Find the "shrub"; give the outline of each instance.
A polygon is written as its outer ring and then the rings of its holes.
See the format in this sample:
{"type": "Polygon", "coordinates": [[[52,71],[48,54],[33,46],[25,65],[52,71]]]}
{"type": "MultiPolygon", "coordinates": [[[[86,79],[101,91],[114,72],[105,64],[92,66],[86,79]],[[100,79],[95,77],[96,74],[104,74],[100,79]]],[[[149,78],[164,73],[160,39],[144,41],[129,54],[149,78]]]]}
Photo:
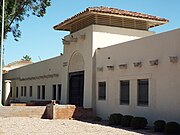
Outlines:
{"type": "Polygon", "coordinates": [[[103,119],[101,117],[95,116],[95,118],[94,116],[92,120],[95,121],[101,121],[103,119]]]}
{"type": "Polygon", "coordinates": [[[125,127],[130,127],[131,125],[131,121],[133,118],[134,117],[130,115],[126,115],[124,116],[123,116],[121,121],[121,125],[125,127]]]}
{"type": "Polygon", "coordinates": [[[180,125],[178,123],[174,122],[168,122],[165,127],[165,133],[170,134],[179,134],[180,132],[180,125]]]}
{"type": "Polygon", "coordinates": [[[121,120],[123,115],[119,113],[114,113],[116,114],[111,114],[109,118],[109,125],[121,125],[121,120]]]}
{"type": "Polygon", "coordinates": [[[158,120],[154,122],[154,131],[159,132],[163,132],[165,128],[166,122],[163,120],[158,120]]]}
{"type": "Polygon", "coordinates": [[[132,117],[131,123],[131,127],[133,127],[135,129],[141,129],[146,127],[147,125],[147,119],[143,117],[134,117],[133,119],[132,117]]]}

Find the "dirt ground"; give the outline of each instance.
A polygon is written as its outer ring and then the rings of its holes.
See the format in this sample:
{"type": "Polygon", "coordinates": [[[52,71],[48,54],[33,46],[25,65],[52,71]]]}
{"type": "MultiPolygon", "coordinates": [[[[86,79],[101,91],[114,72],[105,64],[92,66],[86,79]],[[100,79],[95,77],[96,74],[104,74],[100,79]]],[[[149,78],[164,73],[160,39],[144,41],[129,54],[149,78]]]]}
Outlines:
{"type": "Polygon", "coordinates": [[[135,131],[129,131],[124,129],[107,126],[99,124],[95,124],[87,122],[85,122],[74,120],[55,120],[41,119],[35,118],[17,117],[13,117],[1,118],[0,116],[0,135],[136,135],[145,134],[149,134],[151,133],[146,133],[140,132],[142,133],[136,133],[139,131],[133,132],[135,131]]]}

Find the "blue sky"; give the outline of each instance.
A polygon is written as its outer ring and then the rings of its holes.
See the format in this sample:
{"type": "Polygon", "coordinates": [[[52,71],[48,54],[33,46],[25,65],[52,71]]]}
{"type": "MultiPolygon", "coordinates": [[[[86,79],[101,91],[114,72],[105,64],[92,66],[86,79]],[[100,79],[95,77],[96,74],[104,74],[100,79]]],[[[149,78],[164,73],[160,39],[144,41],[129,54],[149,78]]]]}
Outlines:
{"type": "Polygon", "coordinates": [[[52,0],[52,6],[47,9],[47,14],[42,18],[38,18],[34,16],[31,16],[20,23],[20,30],[22,31],[22,35],[18,42],[14,41],[14,40],[11,34],[8,34],[8,38],[5,42],[5,64],[15,61],[19,60],[25,55],[29,55],[32,59],[33,62],[37,62],[43,60],[57,56],[63,52],[63,47],[61,39],[62,38],[69,33],[67,32],[59,31],[55,31],[52,27],[57,24],[66,19],[82,11],[88,7],[100,6],[104,6],[111,7],[132,11],[145,13],[158,16],[163,17],[171,21],[167,24],[149,30],[158,33],[175,29],[180,27],[180,0],[52,0]]]}

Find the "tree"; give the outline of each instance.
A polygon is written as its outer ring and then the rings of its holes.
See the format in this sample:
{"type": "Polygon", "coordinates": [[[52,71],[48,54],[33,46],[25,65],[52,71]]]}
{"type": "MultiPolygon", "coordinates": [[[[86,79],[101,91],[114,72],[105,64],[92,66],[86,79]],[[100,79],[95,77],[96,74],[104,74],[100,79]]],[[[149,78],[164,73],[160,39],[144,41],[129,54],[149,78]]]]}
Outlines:
{"type": "Polygon", "coordinates": [[[26,55],[24,56],[22,56],[24,57],[20,60],[31,61],[32,58],[30,56],[26,55]]]}
{"type": "MultiPolygon", "coordinates": [[[[15,40],[18,41],[18,40],[21,36],[21,32],[19,28],[20,27],[19,23],[25,19],[25,17],[29,17],[31,13],[33,15],[34,15],[38,17],[42,17],[44,16],[46,12],[46,8],[50,6],[51,4],[51,0],[5,0],[5,25],[4,36],[5,40],[7,37],[7,33],[11,32],[12,33],[15,40]]],[[[0,0],[1,5],[0,8],[0,25],[2,22],[2,0],[0,0]]],[[[1,25],[0,28],[1,30],[1,25]]]]}

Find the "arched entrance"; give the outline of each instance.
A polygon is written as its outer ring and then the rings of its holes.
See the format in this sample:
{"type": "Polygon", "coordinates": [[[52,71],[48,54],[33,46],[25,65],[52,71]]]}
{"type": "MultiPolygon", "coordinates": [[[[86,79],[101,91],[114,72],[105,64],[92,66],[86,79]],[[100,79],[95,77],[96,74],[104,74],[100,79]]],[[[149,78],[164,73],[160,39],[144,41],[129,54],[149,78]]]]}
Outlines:
{"type": "Polygon", "coordinates": [[[76,52],[72,55],[72,56],[69,63],[69,103],[72,104],[73,104],[79,107],[83,107],[84,88],[84,61],[83,57],[80,53],[76,52]]]}

